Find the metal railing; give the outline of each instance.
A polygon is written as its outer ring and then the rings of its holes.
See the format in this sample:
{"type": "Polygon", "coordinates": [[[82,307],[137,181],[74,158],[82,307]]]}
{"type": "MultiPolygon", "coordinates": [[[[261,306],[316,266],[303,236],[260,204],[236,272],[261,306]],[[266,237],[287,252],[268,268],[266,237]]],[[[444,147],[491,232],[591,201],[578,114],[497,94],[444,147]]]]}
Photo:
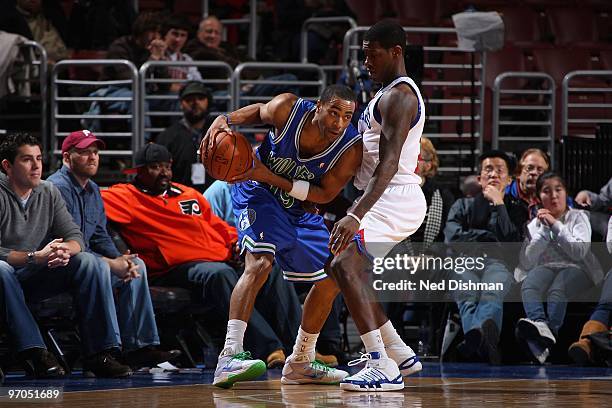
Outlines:
{"type": "Polygon", "coordinates": [[[495,78],[493,88],[492,119],[492,149],[498,149],[501,142],[533,142],[546,143],[551,162],[551,168],[554,168],[555,156],[555,81],[549,74],[537,72],[505,72],[500,74],[495,78]],[[517,79],[536,79],[543,80],[547,86],[543,89],[508,89],[502,87],[504,80],[517,79]],[[531,128],[545,128],[546,136],[529,135],[525,136],[509,136],[505,134],[500,135],[500,128],[506,128],[510,126],[525,126],[531,128]],[[533,111],[544,112],[548,115],[546,120],[527,120],[499,119],[503,116],[502,112],[515,112],[533,111]],[[511,96],[520,98],[517,104],[501,104],[502,96],[511,96]],[[531,101],[524,96],[535,96],[531,101]]]}
{"type": "MultiPolygon", "coordinates": [[[[139,109],[139,81],[138,72],[133,63],[127,60],[115,60],[94,59],[90,60],[64,60],[59,62],[53,67],[51,79],[51,114],[50,118],[51,138],[51,156],[61,155],[58,138],[66,136],[77,128],[61,129],[59,122],[63,120],[99,120],[101,124],[109,120],[125,120],[129,122],[129,131],[112,131],[96,130],[96,135],[103,138],[128,138],[131,149],[104,150],[99,153],[103,155],[126,157],[133,157],[133,152],[137,151],[142,145],[139,135],[139,121],[137,113],[139,109]],[[72,67],[84,67],[87,66],[113,66],[126,68],[130,74],[130,79],[122,80],[85,80],[60,78],[60,74],[72,67]],[[68,105],[73,108],[79,103],[94,103],[103,104],[112,102],[129,102],[129,113],[102,113],[98,114],[81,112],[75,113],[61,113],[66,110],[60,109],[60,105],[68,105]],[[111,86],[117,89],[126,88],[130,90],[125,96],[107,96],[103,95],[91,96],[92,92],[111,86]],[[71,96],[63,86],[76,86],[91,90],[87,96],[71,96]]],[[[108,139],[106,141],[107,147],[110,143],[108,139]]]]}
{"type": "MultiPolygon", "coordinates": [[[[256,59],[257,41],[257,0],[249,0],[249,18],[227,19],[219,19],[224,26],[228,25],[232,25],[249,24],[248,50],[248,54],[252,59],[256,59]]],[[[210,9],[208,0],[202,0],[202,18],[208,18],[210,9]]],[[[223,34],[225,38],[225,30],[223,34]]]]}
{"type": "MultiPolygon", "coordinates": [[[[308,19],[303,23],[300,36],[300,61],[303,63],[308,63],[308,28],[313,25],[317,24],[340,23],[346,23],[352,28],[356,28],[357,24],[355,20],[348,16],[340,16],[336,17],[313,17],[308,19]]],[[[341,73],[345,66],[346,65],[342,64],[340,65],[322,65],[321,68],[327,72],[336,72],[341,73]]],[[[344,64],[348,61],[343,60],[344,64]]]]}
{"type": "MultiPolygon", "coordinates": [[[[169,85],[188,81],[187,79],[165,78],[158,78],[150,77],[150,71],[156,67],[164,67],[168,68],[175,67],[187,69],[191,67],[217,69],[225,71],[227,77],[215,79],[207,79],[203,76],[202,82],[215,88],[220,85],[222,86],[221,92],[216,92],[214,96],[215,104],[220,101],[225,101],[227,111],[233,110],[234,104],[232,100],[234,93],[232,78],[233,71],[230,65],[224,62],[216,61],[149,61],[142,65],[139,71],[140,79],[140,87],[139,91],[140,99],[140,129],[139,134],[142,139],[140,143],[144,143],[144,138],[145,134],[160,132],[165,128],[146,126],[147,119],[155,117],[182,117],[182,113],[178,107],[178,97],[176,93],[172,92],[164,92],[150,93],[148,85],[169,85]],[[177,110],[153,110],[149,109],[149,101],[160,101],[177,102],[177,110]]],[[[212,111],[211,114],[217,114],[221,112],[212,111]]]]}
{"type": "MultiPolygon", "coordinates": [[[[448,131],[448,125],[455,124],[455,128],[468,129],[473,119],[475,126],[471,126],[474,136],[473,156],[483,150],[484,106],[485,86],[484,82],[486,66],[486,53],[468,50],[447,46],[433,46],[425,44],[423,48],[424,56],[424,79],[421,84],[421,90],[427,106],[427,120],[424,135],[433,139],[454,140],[458,142],[470,140],[471,132],[448,131]],[[470,63],[443,63],[444,54],[463,53],[470,56],[470,63]],[[461,69],[461,80],[455,80],[444,79],[445,74],[451,74],[456,72],[461,69]],[[456,92],[449,92],[450,96],[444,93],[445,89],[451,89],[456,92]],[[464,106],[469,112],[463,113],[464,106]],[[452,111],[444,113],[444,109],[452,111]]],[[[361,47],[357,37],[367,31],[370,27],[358,27],[347,30],[343,42],[343,59],[345,63],[349,61],[358,60],[361,47]]],[[[473,169],[475,163],[465,166],[462,157],[470,154],[468,150],[461,148],[444,150],[448,156],[454,156],[459,165],[441,168],[440,171],[461,171],[473,169]]],[[[410,34],[447,35],[451,34],[456,35],[456,29],[452,28],[428,27],[404,27],[405,33],[410,34]]]]}
{"type": "Polygon", "coordinates": [[[592,78],[594,77],[607,79],[608,81],[612,81],[612,71],[579,70],[568,73],[564,78],[562,82],[562,113],[561,118],[562,124],[561,131],[562,137],[570,134],[570,125],[592,125],[593,131],[591,135],[595,134],[596,124],[612,124],[612,103],[606,102],[606,94],[612,97],[612,86],[608,85],[604,87],[586,85],[575,87],[570,87],[570,81],[576,78],[592,78]],[[595,102],[570,102],[570,97],[574,95],[580,98],[588,99],[589,95],[601,95],[601,101],[595,102]],[[580,115],[580,110],[589,109],[588,115],[596,114],[598,117],[580,115]],[[575,116],[569,117],[573,112],[575,116]]]}
{"type": "MultiPolygon", "coordinates": [[[[232,79],[234,90],[234,110],[240,108],[243,100],[247,104],[258,102],[266,102],[272,99],[276,94],[254,96],[241,94],[242,88],[246,85],[278,85],[302,87],[316,87],[316,96],[321,94],[326,85],[326,75],[322,68],[318,65],[310,63],[276,63],[248,62],[238,65],[234,70],[232,79]],[[272,70],[275,71],[282,70],[289,73],[309,71],[317,74],[317,80],[275,80],[270,78],[266,79],[246,79],[242,78],[243,72],[250,69],[254,69],[258,71],[272,70]]],[[[244,133],[253,133],[262,132],[261,128],[247,128],[243,127],[238,129],[244,133]]],[[[316,97],[311,98],[304,98],[314,100],[316,97]]]]}
{"type": "MultiPolygon", "coordinates": [[[[22,95],[18,93],[10,95],[10,102],[21,102],[28,103],[34,100],[40,99],[41,110],[39,114],[35,113],[0,113],[0,119],[7,121],[11,121],[25,119],[38,119],[40,123],[40,135],[43,148],[43,156],[47,150],[48,142],[48,107],[47,103],[48,99],[47,72],[48,68],[47,57],[47,53],[43,46],[39,43],[34,41],[26,41],[18,45],[23,57],[23,66],[28,71],[23,73],[23,77],[18,78],[11,76],[17,88],[25,84],[27,89],[24,91],[27,93],[22,95]],[[33,82],[38,84],[38,93],[32,94],[30,86],[33,82]],[[35,69],[30,70],[30,68],[39,68],[35,69]],[[33,59],[29,60],[33,56],[33,59]]],[[[9,75],[14,74],[17,63],[13,67],[12,71],[9,75]]]]}

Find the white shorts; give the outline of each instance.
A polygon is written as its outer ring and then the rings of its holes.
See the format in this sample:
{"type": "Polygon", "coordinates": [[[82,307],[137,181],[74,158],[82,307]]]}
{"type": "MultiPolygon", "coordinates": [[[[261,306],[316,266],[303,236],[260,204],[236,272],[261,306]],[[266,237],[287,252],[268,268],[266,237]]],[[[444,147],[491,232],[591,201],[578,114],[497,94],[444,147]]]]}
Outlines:
{"type": "Polygon", "coordinates": [[[360,226],[360,234],[363,238],[367,252],[372,256],[382,257],[386,255],[395,245],[416,232],[421,225],[425,217],[427,209],[426,200],[419,184],[408,184],[406,185],[388,186],[380,198],[362,219],[360,226]]]}

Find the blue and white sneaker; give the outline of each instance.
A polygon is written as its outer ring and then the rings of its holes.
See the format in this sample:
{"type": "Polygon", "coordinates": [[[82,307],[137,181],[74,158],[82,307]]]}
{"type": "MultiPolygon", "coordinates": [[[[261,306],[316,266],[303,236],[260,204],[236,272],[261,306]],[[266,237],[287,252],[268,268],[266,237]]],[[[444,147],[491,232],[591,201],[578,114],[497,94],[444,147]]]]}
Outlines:
{"type": "Polygon", "coordinates": [[[397,365],[391,358],[382,358],[379,352],[372,352],[361,355],[360,359],[349,362],[349,366],[353,366],[365,361],[366,363],[365,367],[357,373],[342,380],[340,386],[341,390],[366,392],[377,391],[396,391],[404,388],[403,378],[397,365]]]}
{"type": "Polygon", "coordinates": [[[391,358],[397,364],[402,375],[404,377],[414,374],[422,370],[422,364],[417,356],[414,352],[408,345],[404,347],[385,347],[385,350],[389,358],[391,358]]]}
{"type": "Polygon", "coordinates": [[[235,354],[231,354],[231,350],[227,347],[221,354],[214,374],[213,385],[223,388],[231,388],[235,382],[253,380],[260,376],[266,372],[266,364],[261,360],[252,360],[250,352],[242,352],[235,354]]]}
{"type": "Polygon", "coordinates": [[[310,361],[309,357],[305,355],[296,357],[290,356],[287,360],[282,371],[281,384],[311,384],[334,385],[338,384],[349,375],[347,372],[330,367],[316,360],[310,361]]]}

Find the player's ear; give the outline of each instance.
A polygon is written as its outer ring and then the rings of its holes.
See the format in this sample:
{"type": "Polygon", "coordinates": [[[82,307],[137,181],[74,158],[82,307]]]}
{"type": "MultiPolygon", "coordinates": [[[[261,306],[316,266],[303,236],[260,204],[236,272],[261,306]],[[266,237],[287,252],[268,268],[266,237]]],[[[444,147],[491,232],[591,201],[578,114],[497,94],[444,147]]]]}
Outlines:
{"type": "Polygon", "coordinates": [[[321,102],[321,100],[317,100],[316,105],[316,113],[319,113],[322,105],[321,102]]]}

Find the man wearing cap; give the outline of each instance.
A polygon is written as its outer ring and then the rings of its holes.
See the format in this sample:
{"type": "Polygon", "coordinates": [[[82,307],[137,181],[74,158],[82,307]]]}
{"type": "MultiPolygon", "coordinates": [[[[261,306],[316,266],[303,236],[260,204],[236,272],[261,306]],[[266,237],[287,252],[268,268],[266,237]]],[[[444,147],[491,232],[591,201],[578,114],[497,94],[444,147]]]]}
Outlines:
{"type": "MultiPolygon", "coordinates": [[[[195,289],[196,298],[201,300],[208,323],[221,329],[227,324],[231,293],[238,279],[237,273],[228,263],[235,262],[237,255],[236,249],[237,231],[214,214],[204,196],[194,189],[172,181],[172,158],[168,150],[162,145],[150,143],[134,154],[135,168],[127,171],[137,173],[134,182],[129,184],[117,184],[102,192],[105,209],[112,226],[117,228],[130,249],[138,253],[147,265],[150,283],[159,286],[177,286],[195,289]]],[[[259,356],[267,359],[269,364],[284,364],[283,346],[288,349],[292,346],[295,332],[298,328],[301,312],[295,292],[284,290],[285,283],[280,275],[270,278],[261,292],[247,329],[251,334],[248,338],[253,342],[249,346],[259,356]]]]}
{"type": "Polygon", "coordinates": [[[212,99],[211,91],[200,81],[189,81],[184,84],[179,93],[180,103],[184,118],[170,126],[157,136],[157,142],[167,148],[174,159],[172,166],[174,178],[177,182],[202,190],[205,182],[203,165],[197,161],[197,151],[201,138],[212,122],[212,117],[208,114],[212,99]]]}
{"type": "MultiPolygon", "coordinates": [[[[119,289],[118,304],[118,321],[126,362],[135,368],[143,366],[153,366],[176,357],[181,353],[175,350],[170,352],[161,351],[154,347],[160,345],[146,274],[145,263],[134,254],[120,254],[109,235],[106,227],[107,221],[99,188],[91,179],[97,172],[99,164],[99,149],[105,147],[104,143],[88,130],[81,130],[70,133],[62,143],[63,166],[48,178],[59,190],[73,219],[83,234],[85,246],[84,250],[95,255],[101,269],[111,279],[112,287],[119,289]]],[[[113,298],[109,297],[108,302],[113,303],[113,298]]]]}
{"type": "Polygon", "coordinates": [[[94,256],[86,252],[81,231],[74,222],[57,188],[51,183],[41,180],[42,168],[42,155],[40,142],[29,133],[10,134],[0,145],[0,271],[0,288],[3,292],[1,305],[6,324],[21,359],[27,362],[25,366],[36,377],[55,377],[64,375],[64,371],[52,354],[48,351],[35,321],[27,306],[26,301],[34,302],[46,299],[63,292],[70,292],[77,306],[83,351],[83,370],[104,377],[123,377],[131,375],[130,367],[118,363],[109,353],[120,344],[110,279],[102,273],[94,256]]]}

